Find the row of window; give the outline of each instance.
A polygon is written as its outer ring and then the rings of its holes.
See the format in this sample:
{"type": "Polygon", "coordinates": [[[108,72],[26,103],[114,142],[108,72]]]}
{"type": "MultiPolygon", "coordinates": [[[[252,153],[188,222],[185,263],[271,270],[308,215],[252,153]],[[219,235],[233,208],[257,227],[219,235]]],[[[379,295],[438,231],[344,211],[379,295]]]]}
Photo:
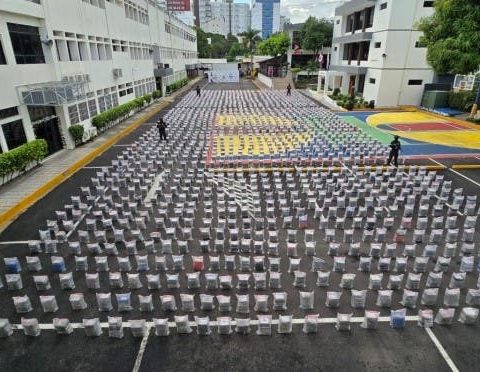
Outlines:
{"type": "MultiPolygon", "coordinates": [[[[408,85],[411,86],[418,86],[423,84],[423,80],[417,79],[412,79],[408,80],[408,85]]],[[[370,84],[374,84],[376,83],[376,79],[374,78],[370,78],[369,81],[370,84]]]]}
{"type": "Polygon", "coordinates": [[[197,57],[197,52],[195,51],[181,50],[169,48],[162,48],[164,47],[160,48],[160,57],[163,59],[181,59],[179,58],[188,59],[193,59],[197,57]]]}
{"type": "Polygon", "coordinates": [[[126,17],[133,20],[146,25],[149,25],[149,19],[148,10],[144,8],[129,1],[125,1],[124,5],[126,17]]]}
{"type": "Polygon", "coordinates": [[[169,33],[173,35],[184,39],[191,42],[196,42],[196,36],[175,25],[168,22],[165,22],[165,32],[169,33]]]}
{"type": "MultiPolygon", "coordinates": [[[[427,8],[430,7],[434,7],[435,0],[425,0],[423,3],[423,7],[427,8]]],[[[380,4],[380,10],[383,10],[387,8],[388,4],[389,3],[385,2],[380,4]]]]}
{"type": "Polygon", "coordinates": [[[91,5],[98,7],[102,9],[105,9],[105,0],[81,0],[84,2],[91,5]]]}

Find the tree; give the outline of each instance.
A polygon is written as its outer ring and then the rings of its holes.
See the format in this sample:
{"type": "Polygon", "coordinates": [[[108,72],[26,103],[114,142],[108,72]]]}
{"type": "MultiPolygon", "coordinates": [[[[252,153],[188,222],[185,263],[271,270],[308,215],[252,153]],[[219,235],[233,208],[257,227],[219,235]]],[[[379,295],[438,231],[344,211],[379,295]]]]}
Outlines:
{"type": "Polygon", "coordinates": [[[290,46],[290,40],[287,34],[283,33],[277,33],[272,35],[267,39],[259,43],[257,49],[260,54],[274,56],[286,54],[290,46]]]}
{"type": "Polygon", "coordinates": [[[309,79],[311,74],[311,73],[315,72],[319,67],[319,64],[317,60],[310,60],[307,63],[307,67],[306,67],[308,74],[309,79]]]}
{"type": "Polygon", "coordinates": [[[209,58],[210,56],[210,46],[208,42],[208,37],[206,33],[199,27],[196,27],[197,43],[197,49],[200,58],[209,58]]]}
{"type": "Polygon", "coordinates": [[[314,52],[314,58],[316,59],[319,52],[325,46],[331,46],[333,34],[333,21],[326,19],[318,19],[313,16],[309,17],[300,31],[302,43],[301,44],[302,49],[306,49],[314,52]]]}
{"type": "Polygon", "coordinates": [[[249,52],[251,59],[252,69],[253,67],[253,58],[255,47],[256,42],[261,39],[259,35],[260,31],[255,29],[249,28],[248,30],[240,34],[239,35],[239,36],[243,36],[243,40],[244,44],[249,52]]]}
{"type": "Polygon", "coordinates": [[[243,44],[237,42],[232,44],[228,53],[227,57],[229,61],[233,61],[235,60],[237,56],[241,56],[244,55],[246,50],[243,44]]]}
{"type": "MultiPolygon", "coordinates": [[[[435,12],[431,17],[425,18],[419,22],[418,27],[424,34],[421,41],[427,46],[427,60],[437,74],[469,74],[478,71],[480,64],[480,7],[477,0],[436,0],[434,4],[435,12]]],[[[480,85],[476,100],[476,105],[480,104],[480,85]]]]}

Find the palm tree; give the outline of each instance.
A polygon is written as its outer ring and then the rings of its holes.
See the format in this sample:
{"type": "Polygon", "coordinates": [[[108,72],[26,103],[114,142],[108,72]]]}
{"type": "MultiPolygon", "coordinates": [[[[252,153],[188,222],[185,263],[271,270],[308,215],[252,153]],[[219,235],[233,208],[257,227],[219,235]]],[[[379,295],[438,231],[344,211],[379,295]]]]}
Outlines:
{"type": "Polygon", "coordinates": [[[239,35],[243,37],[243,41],[247,49],[249,50],[251,58],[251,62],[252,74],[253,72],[253,58],[255,47],[256,42],[261,39],[259,35],[260,31],[255,29],[249,28],[248,30],[240,34],[239,35]]]}

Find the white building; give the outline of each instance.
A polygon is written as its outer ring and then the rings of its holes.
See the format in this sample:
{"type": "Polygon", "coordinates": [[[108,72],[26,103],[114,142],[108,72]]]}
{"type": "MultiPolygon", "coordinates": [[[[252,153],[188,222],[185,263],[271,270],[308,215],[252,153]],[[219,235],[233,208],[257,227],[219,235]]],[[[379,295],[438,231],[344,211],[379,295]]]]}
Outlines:
{"type": "Polygon", "coordinates": [[[234,3],[233,0],[208,0],[205,2],[200,0],[199,5],[200,23],[200,27],[206,32],[220,34],[226,36],[230,34],[237,35],[246,31],[250,26],[250,10],[248,4],[238,3],[234,3]]]}
{"type": "Polygon", "coordinates": [[[260,31],[260,36],[264,39],[268,38],[272,34],[280,31],[280,0],[252,0],[251,15],[251,28],[260,31]]]}
{"type": "Polygon", "coordinates": [[[419,40],[423,33],[415,29],[415,24],[422,18],[433,14],[433,1],[403,0],[353,0],[335,9],[335,16],[332,57],[330,70],[328,74],[328,87],[333,88],[340,87],[343,94],[348,94],[352,87],[368,101],[373,100],[378,107],[392,107],[402,105],[419,105],[423,94],[424,84],[432,82],[434,74],[426,59],[426,49],[419,40]]]}
{"type": "Polygon", "coordinates": [[[68,132],[68,127],[73,124],[83,124],[87,131],[91,126],[90,119],[99,113],[165,86],[186,76],[186,69],[197,62],[196,36],[194,30],[169,15],[152,0],[0,0],[0,79],[2,86],[0,93],[0,145],[3,152],[36,138],[46,138],[51,153],[63,147],[72,147],[73,143],[68,132]]]}

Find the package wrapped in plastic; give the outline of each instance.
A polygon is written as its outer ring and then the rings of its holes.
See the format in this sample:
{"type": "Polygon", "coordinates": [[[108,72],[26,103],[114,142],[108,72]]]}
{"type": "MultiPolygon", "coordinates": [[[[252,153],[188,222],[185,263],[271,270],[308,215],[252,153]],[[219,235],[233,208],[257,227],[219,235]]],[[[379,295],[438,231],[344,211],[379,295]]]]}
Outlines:
{"type": "Polygon", "coordinates": [[[434,321],[436,324],[443,325],[451,325],[453,321],[455,313],[455,309],[451,308],[443,308],[439,309],[436,316],[435,317],[434,321]]]}
{"type": "Polygon", "coordinates": [[[240,271],[245,272],[247,272],[251,270],[250,257],[248,256],[240,256],[240,263],[239,267],[240,271]]]}
{"type": "Polygon", "coordinates": [[[466,274],[467,273],[461,272],[456,272],[452,274],[449,284],[449,288],[463,288],[465,282],[466,274]]]}
{"type": "Polygon", "coordinates": [[[403,255],[406,257],[416,257],[416,251],[417,247],[416,244],[406,244],[404,247],[403,255]]]}
{"type": "Polygon", "coordinates": [[[419,290],[422,274],[409,273],[407,277],[407,279],[405,287],[410,290],[419,290]]]}
{"type": "Polygon", "coordinates": [[[299,307],[303,310],[312,310],[314,307],[314,291],[309,292],[299,291],[299,296],[300,300],[299,307]]]}
{"type": "Polygon", "coordinates": [[[382,248],[382,243],[371,243],[370,246],[369,256],[375,258],[381,257],[380,256],[380,255],[382,248]]]}
{"type": "Polygon", "coordinates": [[[231,302],[231,298],[230,296],[218,295],[215,297],[217,298],[218,306],[218,310],[221,312],[231,312],[232,310],[231,302]]]}
{"type": "Polygon", "coordinates": [[[333,270],[335,272],[344,272],[346,267],[346,261],[345,257],[334,257],[333,270]]]}
{"type": "Polygon", "coordinates": [[[191,329],[187,314],[184,316],[175,316],[174,318],[176,326],[177,332],[177,333],[182,334],[188,334],[192,332],[192,327],[191,329]]]}
{"type": "Polygon", "coordinates": [[[32,254],[37,254],[42,252],[41,245],[40,241],[31,241],[28,243],[29,251],[32,254]]]}
{"type": "Polygon", "coordinates": [[[56,254],[57,252],[57,241],[48,239],[49,240],[45,240],[44,243],[45,253],[50,254],[56,254]]]}
{"type": "Polygon", "coordinates": [[[47,296],[39,296],[39,298],[42,308],[43,312],[48,313],[52,313],[57,311],[58,309],[58,305],[55,296],[51,295],[47,296]]]}
{"type": "Polygon", "coordinates": [[[33,272],[37,272],[41,270],[42,268],[41,261],[40,263],[40,258],[37,256],[26,256],[26,260],[27,266],[28,271],[33,272]]]}
{"type": "Polygon", "coordinates": [[[261,272],[265,271],[265,261],[264,256],[255,256],[254,258],[253,256],[254,264],[254,270],[257,272],[261,272]]]}
{"type": "Polygon", "coordinates": [[[137,271],[140,272],[144,272],[149,270],[148,256],[146,255],[136,255],[135,257],[136,261],[137,271]]]}
{"type": "Polygon", "coordinates": [[[316,271],[323,271],[327,270],[327,264],[325,260],[321,258],[317,257],[312,257],[312,266],[311,271],[315,272],[316,271]]]}
{"type": "Polygon", "coordinates": [[[188,294],[180,294],[181,303],[182,309],[184,312],[194,312],[195,310],[194,299],[194,295],[188,294]]]}
{"type": "Polygon", "coordinates": [[[84,297],[83,293],[74,293],[69,296],[69,300],[72,310],[83,310],[87,308],[88,306],[84,298],[84,297]]]}
{"type": "Polygon", "coordinates": [[[200,272],[195,272],[193,273],[188,273],[186,274],[187,278],[187,287],[190,289],[196,289],[200,288],[200,272]]]}
{"type": "Polygon", "coordinates": [[[236,312],[239,313],[243,313],[247,314],[250,312],[250,308],[249,295],[238,295],[237,293],[237,303],[236,312]]]}
{"type": "Polygon", "coordinates": [[[471,307],[463,307],[461,311],[458,320],[459,322],[467,325],[471,325],[475,324],[478,318],[479,314],[479,309],[471,307]]]}
{"type": "Polygon", "coordinates": [[[390,326],[395,329],[402,329],[405,327],[406,321],[406,313],[407,311],[404,307],[403,309],[393,310],[391,310],[390,315],[390,326]]]}
{"type": "Polygon", "coordinates": [[[121,312],[131,311],[132,310],[131,301],[131,293],[129,292],[127,293],[119,293],[115,294],[117,302],[118,311],[121,312]]]}
{"type": "Polygon", "coordinates": [[[147,281],[147,288],[151,290],[159,289],[161,288],[160,275],[158,274],[148,274],[146,275],[147,281]]]}
{"type": "Polygon", "coordinates": [[[51,268],[53,272],[58,272],[56,273],[65,272],[66,270],[65,263],[63,257],[56,256],[52,256],[51,259],[51,268]]]}
{"type": "Polygon", "coordinates": [[[131,265],[129,257],[117,257],[118,269],[122,272],[127,272],[131,271],[131,265]]]}
{"type": "Polygon", "coordinates": [[[320,287],[328,287],[329,285],[329,281],[331,272],[329,271],[325,272],[321,271],[317,271],[317,278],[316,285],[320,287]]]}
{"type": "Polygon", "coordinates": [[[173,270],[177,271],[181,271],[184,270],[184,259],[183,255],[172,255],[171,258],[172,258],[173,266],[173,270]]]}
{"type": "Polygon", "coordinates": [[[416,306],[418,298],[418,292],[405,289],[403,292],[402,300],[400,301],[400,305],[401,304],[407,308],[412,308],[412,309],[416,308],[416,306]]]}
{"type": "Polygon", "coordinates": [[[24,295],[25,296],[16,296],[12,297],[13,302],[17,313],[19,314],[23,313],[27,313],[33,310],[31,302],[28,296],[24,295]]]}
{"type": "Polygon", "coordinates": [[[317,333],[318,331],[318,321],[319,315],[317,314],[308,314],[310,315],[306,315],[304,319],[303,332],[305,334],[317,333]]]}
{"type": "Polygon", "coordinates": [[[28,336],[36,337],[40,335],[41,331],[39,324],[38,319],[34,318],[29,318],[29,319],[21,317],[21,324],[25,335],[28,336]]]}
{"type": "Polygon", "coordinates": [[[173,295],[161,295],[160,298],[163,312],[164,311],[170,311],[172,312],[177,310],[177,308],[175,298],[173,295]]]}
{"type": "Polygon", "coordinates": [[[214,289],[218,289],[218,274],[216,273],[205,273],[206,289],[212,290],[214,289]]]}
{"type": "Polygon", "coordinates": [[[480,289],[468,289],[466,296],[465,302],[467,305],[474,306],[480,306],[480,289]]]}
{"type": "Polygon", "coordinates": [[[235,262],[235,256],[233,255],[226,255],[224,256],[225,262],[225,270],[230,271],[234,271],[236,267],[235,262]]]}
{"type": "Polygon", "coordinates": [[[179,275],[180,274],[166,274],[167,286],[168,289],[175,289],[180,288],[179,275]]]}
{"type": "Polygon", "coordinates": [[[298,257],[298,250],[297,243],[288,242],[287,245],[287,256],[290,257],[298,257]]]}
{"type": "Polygon", "coordinates": [[[267,336],[269,336],[273,333],[271,332],[272,316],[270,315],[257,315],[258,322],[256,335],[267,336]]]}
{"type": "Polygon", "coordinates": [[[268,248],[267,246],[268,254],[271,256],[278,256],[279,254],[279,246],[277,242],[268,242],[268,248]]]}
{"type": "Polygon", "coordinates": [[[429,309],[424,309],[426,310],[419,310],[418,313],[418,319],[417,324],[419,327],[426,328],[432,328],[434,319],[433,315],[433,311],[429,309]]]}
{"type": "Polygon", "coordinates": [[[219,276],[219,278],[220,288],[224,290],[228,290],[232,289],[232,276],[228,275],[223,275],[225,276],[219,276]]]}
{"type": "Polygon", "coordinates": [[[146,321],[143,319],[138,319],[136,320],[129,320],[129,324],[131,332],[133,337],[140,338],[146,336],[149,330],[147,326],[146,321]]]}
{"type": "Polygon", "coordinates": [[[238,282],[237,284],[237,288],[241,290],[248,290],[249,286],[249,284],[250,274],[237,274],[237,278],[238,282]]]}
{"type": "Polygon", "coordinates": [[[416,257],[414,261],[413,271],[416,273],[423,273],[427,271],[427,266],[429,261],[429,257],[416,257]]]}
{"type": "Polygon", "coordinates": [[[330,308],[338,308],[340,305],[340,301],[342,293],[343,292],[340,292],[328,291],[327,294],[325,305],[326,306],[330,308]]]}
{"type": "Polygon", "coordinates": [[[449,307],[457,307],[459,306],[460,298],[461,293],[459,288],[455,288],[449,289],[448,287],[445,291],[444,298],[444,306],[449,307]]]}
{"type": "Polygon", "coordinates": [[[160,242],[161,249],[161,253],[164,254],[171,254],[173,253],[172,248],[172,241],[171,239],[167,239],[163,240],[163,238],[160,242]]]}
{"type": "Polygon", "coordinates": [[[443,272],[430,272],[428,275],[426,283],[426,288],[439,288],[441,285],[443,277],[443,272]]]}
{"type": "Polygon", "coordinates": [[[255,285],[255,290],[266,290],[267,288],[266,272],[260,272],[258,273],[253,273],[255,285]]]}
{"type": "Polygon", "coordinates": [[[314,241],[310,241],[305,243],[305,255],[308,256],[315,256],[316,254],[316,244],[314,241]]]}
{"type": "Polygon", "coordinates": [[[96,256],[98,257],[94,257],[96,267],[96,271],[99,272],[108,272],[109,270],[108,260],[106,256],[96,256]]]}
{"type": "Polygon", "coordinates": [[[334,256],[338,256],[338,255],[340,252],[340,244],[335,242],[329,242],[327,255],[334,256]]]}
{"type": "Polygon", "coordinates": [[[347,273],[342,275],[339,287],[345,289],[351,289],[353,288],[354,280],[356,276],[355,274],[351,274],[347,273]]]}
{"type": "Polygon", "coordinates": [[[467,272],[472,272],[474,267],[474,256],[463,256],[461,260],[460,268],[459,271],[469,273],[467,272]]]}
{"type": "Polygon", "coordinates": [[[99,275],[98,273],[91,273],[93,274],[86,273],[85,276],[86,280],[86,284],[87,288],[92,289],[98,289],[100,288],[100,284],[99,275]]]}
{"type": "Polygon", "coordinates": [[[210,311],[215,309],[214,300],[214,296],[205,294],[200,294],[200,307],[202,311],[210,311]]]}
{"type": "Polygon", "coordinates": [[[434,306],[436,305],[439,291],[439,288],[425,288],[423,292],[421,300],[421,304],[425,306],[434,306]]]}
{"type": "Polygon", "coordinates": [[[437,261],[433,270],[435,272],[444,272],[442,273],[448,272],[451,260],[451,257],[438,257],[437,261]]]}
{"type": "Polygon", "coordinates": [[[97,306],[98,306],[99,311],[103,311],[107,312],[112,310],[113,308],[111,298],[111,293],[96,293],[97,306]]]}
{"type": "Polygon", "coordinates": [[[123,326],[123,322],[121,317],[112,317],[108,316],[108,321],[109,337],[112,338],[121,339],[124,337],[123,326]]]}
{"type": "Polygon", "coordinates": [[[93,318],[91,319],[83,319],[82,321],[85,332],[87,337],[97,337],[101,335],[102,333],[101,325],[99,319],[100,318],[93,318]]]}
{"type": "Polygon", "coordinates": [[[306,272],[300,271],[299,272],[298,270],[294,272],[294,276],[293,285],[296,287],[302,288],[306,287],[306,272]]]}
{"type": "Polygon", "coordinates": [[[287,293],[285,292],[274,292],[273,294],[272,292],[273,300],[273,310],[278,311],[283,311],[287,310],[287,293]]]}
{"type": "Polygon", "coordinates": [[[231,317],[217,317],[217,326],[218,334],[223,335],[230,335],[232,332],[231,321],[231,317]]]}
{"type": "Polygon", "coordinates": [[[351,307],[355,309],[361,308],[365,308],[367,294],[367,290],[352,290],[351,293],[351,307]]]}
{"type": "Polygon", "coordinates": [[[197,334],[200,335],[206,336],[211,334],[210,321],[208,316],[206,317],[199,317],[195,316],[195,320],[197,327],[196,326],[197,332],[197,334]]]}
{"type": "MultiPolygon", "coordinates": [[[[360,255],[361,245],[361,244],[357,242],[357,243],[350,242],[349,250],[348,251],[348,255],[352,257],[357,257],[360,255]]],[[[353,234],[353,230],[346,230],[345,234],[347,234],[348,231],[352,231],[352,236],[353,234]]]]}
{"type": "Polygon", "coordinates": [[[454,257],[456,254],[457,248],[457,244],[456,242],[454,243],[446,243],[444,247],[443,256],[446,257],[454,257]]]}
{"type": "Polygon", "coordinates": [[[255,300],[254,311],[259,312],[267,312],[269,311],[269,307],[268,303],[269,297],[268,295],[256,295],[254,296],[255,300]]]}
{"type": "Polygon", "coordinates": [[[242,334],[245,335],[250,333],[250,319],[248,318],[235,318],[235,321],[236,325],[235,330],[238,334],[242,334]]]}
{"type": "Polygon", "coordinates": [[[379,316],[380,316],[380,312],[376,311],[370,311],[366,310],[365,313],[363,321],[359,326],[365,329],[369,329],[372,330],[377,328],[379,316]]]}
{"type": "Polygon", "coordinates": [[[337,331],[350,331],[351,329],[351,322],[352,314],[346,314],[338,313],[337,315],[337,319],[335,327],[336,327],[337,331]]]}
{"type": "Polygon", "coordinates": [[[53,326],[57,334],[64,335],[68,335],[72,333],[73,333],[73,328],[68,319],[64,318],[54,318],[53,321],[53,326]]]}
{"type": "Polygon", "coordinates": [[[170,330],[169,323],[167,318],[163,318],[159,319],[160,318],[153,318],[153,320],[155,331],[155,335],[157,336],[161,336],[165,337],[170,335],[170,330]]]}
{"type": "Polygon", "coordinates": [[[270,272],[269,275],[269,285],[271,289],[279,289],[282,287],[281,282],[281,273],[279,272],[270,272]]]}
{"type": "Polygon", "coordinates": [[[278,319],[278,333],[281,334],[287,334],[292,333],[292,329],[293,321],[292,323],[293,317],[290,315],[280,315],[278,319]]]}
{"type": "Polygon", "coordinates": [[[67,290],[71,290],[75,289],[75,285],[73,277],[73,275],[70,271],[70,273],[59,274],[59,278],[60,284],[61,289],[67,290]]]}
{"type": "Polygon", "coordinates": [[[0,319],[0,338],[5,338],[11,336],[13,333],[13,329],[11,324],[8,319],[0,319]]]}
{"type": "MultiPolygon", "coordinates": [[[[128,273],[127,275],[127,279],[128,287],[131,289],[139,289],[143,286],[140,280],[140,275],[136,273],[131,273],[133,274],[128,273]]],[[[167,284],[168,282],[168,275],[167,277],[167,284]]]]}
{"type": "Polygon", "coordinates": [[[392,304],[392,297],[393,291],[391,290],[379,290],[378,293],[376,302],[376,306],[381,307],[389,308],[392,304]]]}
{"type": "Polygon", "coordinates": [[[45,291],[51,289],[51,286],[49,278],[47,275],[36,275],[32,277],[37,291],[45,291]]]}

